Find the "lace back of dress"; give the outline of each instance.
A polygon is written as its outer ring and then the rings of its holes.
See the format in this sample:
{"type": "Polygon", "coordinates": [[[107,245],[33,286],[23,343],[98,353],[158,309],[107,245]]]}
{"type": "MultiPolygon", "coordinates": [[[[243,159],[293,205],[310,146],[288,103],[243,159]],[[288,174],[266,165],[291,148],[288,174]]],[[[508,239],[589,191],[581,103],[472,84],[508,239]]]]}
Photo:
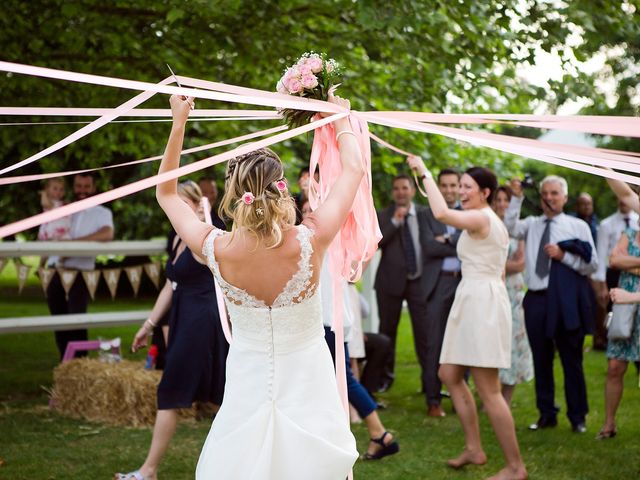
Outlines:
{"type": "MultiPolygon", "coordinates": [[[[311,258],[313,251],[311,240],[313,233],[307,226],[299,225],[296,237],[300,245],[301,251],[296,272],[287,282],[284,288],[276,298],[270,308],[277,308],[299,303],[313,296],[317,288],[317,284],[312,282],[313,270],[311,264],[311,258]]],[[[216,236],[221,236],[224,232],[218,229],[213,229],[206,239],[203,246],[203,253],[209,267],[213,272],[225,296],[228,301],[240,306],[254,308],[268,308],[265,302],[250,294],[245,290],[228,283],[221,275],[218,263],[215,257],[215,249],[214,244],[216,236]]]]}

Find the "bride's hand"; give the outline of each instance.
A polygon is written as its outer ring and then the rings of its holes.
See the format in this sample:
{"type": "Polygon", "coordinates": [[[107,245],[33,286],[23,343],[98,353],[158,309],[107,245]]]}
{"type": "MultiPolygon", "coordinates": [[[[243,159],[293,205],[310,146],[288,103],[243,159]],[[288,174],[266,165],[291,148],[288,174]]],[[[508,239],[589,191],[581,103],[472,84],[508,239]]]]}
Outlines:
{"type": "Polygon", "coordinates": [[[407,156],[407,163],[411,169],[416,171],[416,173],[420,176],[427,171],[427,169],[421,157],[413,155],[407,156]]]}
{"type": "MultiPolygon", "coordinates": [[[[350,110],[350,101],[334,94],[332,88],[328,94],[327,102],[334,104],[347,110],[350,110]]],[[[324,118],[335,114],[335,112],[319,112],[321,117],[324,118]]]]}
{"type": "Polygon", "coordinates": [[[190,111],[193,109],[195,104],[194,97],[187,97],[179,95],[172,95],[170,98],[170,102],[173,120],[173,123],[177,125],[184,125],[188,119],[190,111]]]}

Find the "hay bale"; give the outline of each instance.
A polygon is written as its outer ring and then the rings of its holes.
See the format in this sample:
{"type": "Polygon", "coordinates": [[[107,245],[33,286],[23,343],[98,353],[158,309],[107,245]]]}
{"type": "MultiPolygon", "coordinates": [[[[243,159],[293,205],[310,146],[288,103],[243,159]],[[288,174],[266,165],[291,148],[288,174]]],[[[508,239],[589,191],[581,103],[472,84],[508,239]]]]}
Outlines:
{"type": "MultiPolygon", "coordinates": [[[[144,362],[135,362],[124,360],[117,363],[107,363],[91,358],[80,358],[60,364],[54,370],[54,382],[51,395],[55,408],[63,414],[76,418],[113,425],[138,427],[153,426],[157,409],[156,399],[158,386],[162,372],[144,369],[144,362]]],[[[182,417],[195,418],[195,408],[179,410],[182,417]]]]}

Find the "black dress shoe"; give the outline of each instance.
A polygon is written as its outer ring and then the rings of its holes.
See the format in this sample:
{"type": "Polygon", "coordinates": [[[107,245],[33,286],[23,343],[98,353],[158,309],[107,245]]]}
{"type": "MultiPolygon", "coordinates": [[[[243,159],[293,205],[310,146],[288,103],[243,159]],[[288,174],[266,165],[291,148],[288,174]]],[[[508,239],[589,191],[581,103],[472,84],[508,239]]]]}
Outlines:
{"type": "Polygon", "coordinates": [[[389,390],[393,384],[393,379],[385,379],[376,391],[376,393],[383,393],[389,390]]]}
{"type": "Polygon", "coordinates": [[[557,425],[557,418],[550,418],[540,417],[536,423],[529,425],[529,429],[534,431],[547,428],[556,427],[557,425]]]}
{"type": "Polygon", "coordinates": [[[572,431],[575,433],[580,433],[582,434],[587,432],[587,428],[585,423],[583,422],[579,422],[581,423],[572,424],[572,431]]]}

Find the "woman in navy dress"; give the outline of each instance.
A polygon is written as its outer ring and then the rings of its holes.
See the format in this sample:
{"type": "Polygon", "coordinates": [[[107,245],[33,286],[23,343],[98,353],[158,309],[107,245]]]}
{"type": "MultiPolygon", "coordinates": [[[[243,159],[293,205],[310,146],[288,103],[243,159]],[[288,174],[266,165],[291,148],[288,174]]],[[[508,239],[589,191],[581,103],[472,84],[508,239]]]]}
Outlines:
{"type": "MultiPolygon", "coordinates": [[[[165,365],[157,396],[158,408],[152,441],[146,460],[139,470],[125,474],[116,474],[116,480],[140,480],[155,479],[160,462],[176,429],[178,416],[177,409],[190,408],[194,402],[209,402],[220,406],[224,391],[226,359],[229,347],[222,330],[218,311],[213,278],[208,267],[200,262],[179,237],[175,237],[166,267],[167,282],[161,291],[150,315],[136,335],[132,347],[133,352],[147,345],[147,338],[161,317],[169,311],[169,332],[165,365]]],[[[200,202],[202,194],[196,183],[188,181],[179,185],[179,196],[195,211],[204,218],[200,202]]]]}

